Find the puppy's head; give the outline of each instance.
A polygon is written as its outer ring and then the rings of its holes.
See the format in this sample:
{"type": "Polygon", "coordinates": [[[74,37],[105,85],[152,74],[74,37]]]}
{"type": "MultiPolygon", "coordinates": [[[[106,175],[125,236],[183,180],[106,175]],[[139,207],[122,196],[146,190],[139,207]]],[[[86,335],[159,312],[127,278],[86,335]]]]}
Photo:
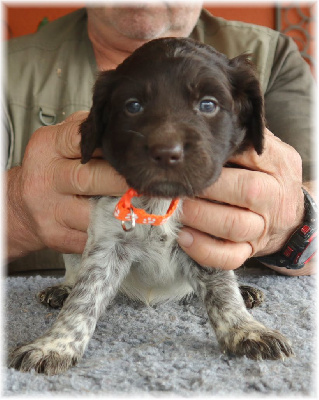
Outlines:
{"type": "Polygon", "coordinates": [[[126,178],[128,184],[142,194],[167,197],[194,196],[212,183],[219,177],[222,167],[232,155],[241,151],[250,145],[260,154],[262,150],[264,122],[263,99],[259,84],[252,67],[246,56],[240,56],[230,60],[209,46],[187,39],[166,38],[154,40],[142,46],[115,69],[101,73],[95,85],[93,97],[93,105],[87,120],[81,126],[81,147],[83,164],[89,161],[95,148],[102,147],[104,158],[121,174],[126,178]]]}

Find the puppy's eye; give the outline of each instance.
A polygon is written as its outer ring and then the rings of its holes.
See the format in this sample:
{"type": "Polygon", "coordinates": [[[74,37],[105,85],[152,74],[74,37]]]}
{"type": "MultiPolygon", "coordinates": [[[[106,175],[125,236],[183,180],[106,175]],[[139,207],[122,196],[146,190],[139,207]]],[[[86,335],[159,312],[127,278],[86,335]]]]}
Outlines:
{"type": "Polygon", "coordinates": [[[219,107],[217,101],[214,97],[205,97],[201,99],[197,106],[199,111],[203,113],[210,114],[215,114],[219,109],[219,107]]]}
{"type": "Polygon", "coordinates": [[[137,114],[143,111],[144,108],[143,107],[140,102],[136,99],[130,99],[126,101],[125,106],[125,111],[129,114],[137,114]]]}

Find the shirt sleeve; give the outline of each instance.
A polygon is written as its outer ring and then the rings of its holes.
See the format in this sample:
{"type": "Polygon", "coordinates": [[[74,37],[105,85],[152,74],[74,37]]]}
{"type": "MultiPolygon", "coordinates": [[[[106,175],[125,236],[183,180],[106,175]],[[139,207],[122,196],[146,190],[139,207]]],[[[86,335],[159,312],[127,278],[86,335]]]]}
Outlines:
{"type": "Polygon", "coordinates": [[[2,133],[3,131],[2,138],[3,152],[1,156],[1,166],[2,170],[10,169],[12,165],[12,161],[14,145],[14,135],[13,128],[9,115],[8,111],[6,107],[3,107],[2,122],[2,133]]]}
{"type": "Polygon", "coordinates": [[[287,36],[280,34],[278,41],[274,61],[268,86],[265,95],[266,122],[269,129],[282,140],[295,148],[301,156],[303,161],[303,176],[304,182],[314,178],[315,156],[315,136],[313,112],[314,110],[314,93],[315,83],[311,73],[309,65],[305,62],[293,40],[287,36]]]}

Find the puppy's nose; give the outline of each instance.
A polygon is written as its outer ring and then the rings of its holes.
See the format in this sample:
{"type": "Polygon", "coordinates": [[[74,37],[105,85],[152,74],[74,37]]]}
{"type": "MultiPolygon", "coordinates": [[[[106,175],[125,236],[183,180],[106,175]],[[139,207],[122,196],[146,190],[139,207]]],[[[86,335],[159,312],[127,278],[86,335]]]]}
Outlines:
{"type": "Polygon", "coordinates": [[[179,164],[183,159],[183,147],[179,144],[175,144],[171,146],[159,145],[154,145],[149,149],[149,153],[151,158],[153,162],[155,162],[161,166],[173,166],[179,164]]]}

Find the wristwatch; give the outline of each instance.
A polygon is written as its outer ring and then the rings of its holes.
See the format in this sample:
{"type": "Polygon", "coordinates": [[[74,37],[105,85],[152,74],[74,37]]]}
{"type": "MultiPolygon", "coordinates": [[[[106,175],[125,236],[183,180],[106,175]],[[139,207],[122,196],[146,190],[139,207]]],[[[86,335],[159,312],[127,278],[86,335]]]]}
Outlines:
{"type": "Polygon", "coordinates": [[[302,189],[304,194],[304,206],[305,210],[304,221],[290,237],[281,250],[269,255],[258,257],[256,259],[264,263],[289,269],[300,269],[315,255],[317,248],[317,221],[318,209],[316,203],[306,190],[302,189]]]}

